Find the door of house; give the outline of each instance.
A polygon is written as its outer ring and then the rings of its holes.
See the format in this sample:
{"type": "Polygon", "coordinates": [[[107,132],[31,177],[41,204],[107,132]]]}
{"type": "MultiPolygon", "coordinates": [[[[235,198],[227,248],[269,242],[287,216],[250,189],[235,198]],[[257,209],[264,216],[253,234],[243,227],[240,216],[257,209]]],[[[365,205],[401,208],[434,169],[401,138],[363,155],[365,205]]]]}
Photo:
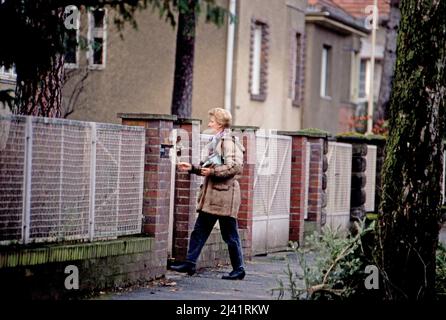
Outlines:
{"type": "Polygon", "coordinates": [[[287,248],[289,239],[290,203],[291,163],[291,138],[286,136],[258,133],[256,136],[256,162],[254,184],[252,241],[253,249],[253,254],[264,254],[270,252],[279,251],[287,248]]]}

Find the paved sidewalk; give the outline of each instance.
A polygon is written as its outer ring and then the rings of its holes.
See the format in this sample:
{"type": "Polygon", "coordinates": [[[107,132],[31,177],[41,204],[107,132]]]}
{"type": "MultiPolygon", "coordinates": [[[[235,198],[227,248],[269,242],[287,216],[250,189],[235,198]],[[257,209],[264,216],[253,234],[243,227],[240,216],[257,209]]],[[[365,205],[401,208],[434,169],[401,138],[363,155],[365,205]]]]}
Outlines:
{"type": "MultiPolygon", "coordinates": [[[[229,266],[201,269],[194,276],[190,276],[172,271],[168,271],[165,279],[155,281],[150,285],[133,289],[127,292],[120,292],[109,294],[103,294],[95,299],[118,300],[229,300],[277,300],[279,292],[272,294],[271,289],[280,287],[278,279],[282,279],[285,285],[289,284],[285,272],[289,260],[294,271],[302,274],[301,270],[297,263],[297,259],[295,253],[289,252],[280,252],[267,255],[254,257],[253,260],[246,263],[246,268],[247,274],[244,280],[240,281],[221,280],[221,276],[232,270],[229,266]]],[[[286,294],[284,299],[289,298],[289,294],[286,294]]]]}

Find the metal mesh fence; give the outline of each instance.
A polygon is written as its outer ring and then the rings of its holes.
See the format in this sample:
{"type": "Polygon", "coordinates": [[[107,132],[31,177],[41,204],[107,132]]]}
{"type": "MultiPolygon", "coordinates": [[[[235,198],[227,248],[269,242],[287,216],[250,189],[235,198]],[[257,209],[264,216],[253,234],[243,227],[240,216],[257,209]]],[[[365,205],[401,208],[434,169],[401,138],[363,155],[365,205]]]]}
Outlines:
{"type": "Polygon", "coordinates": [[[291,172],[291,140],[289,137],[276,135],[269,136],[257,135],[256,154],[257,159],[256,168],[256,174],[254,184],[254,216],[271,215],[288,215],[290,210],[290,194],[291,172]]]}
{"type": "Polygon", "coordinates": [[[366,178],[366,184],[365,189],[366,195],[365,210],[368,212],[374,212],[375,208],[375,196],[376,174],[376,165],[377,151],[377,147],[369,145],[367,154],[366,159],[366,172],[365,170],[366,178]]]}
{"type": "Polygon", "coordinates": [[[351,178],[351,169],[352,149],[351,145],[342,143],[329,142],[329,148],[327,156],[328,161],[327,180],[327,208],[327,224],[333,227],[341,226],[346,227],[349,221],[350,210],[351,178]]]}
{"type": "Polygon", "coordinates": [[[89,164],[90,146],[88,142],[89,127],[79,123],[73,123],[66,125],[63,121],[53,120],[42,121],[38,118],[34,118],[32,122],[32,161],[30,173],[31,178],[30,199],[29,234],[29,239],[33,241],[52,241],[66,239],[84,238],[88,235],[89,201],[89,182],[90,168],[89,164]]]}
{"type": "Polygon", "coordinates": [[[96,160],[95,213],[95,225],[94,236],[97,238],[106,238],[113,237],[116,233],[117,229],[119,180],[119,164],[121,147],[120,134],[119,130],[109,130],[97,127],[96,160]]]}
{"type": "Polygon", "coordinates": [[[128,128],[121,128],[121,146],[119,178],[119,192],[118,215],[118,234],[123,235],[140,233],[142,222],[142,206],[143,200],[142,196],[143,184],[143,174],[144,154],[145,136],[143,130],[132,130],[128,128]]]}
{"type": "Polygon", "coordinates": [[[271,202],[269,211],[271,215],[289,215],[290,211],[290,194],[291,172],[291,138],[289,137],[274,136],[272,139],[276,139],[276,143],[271,145],[271,156],[277,158],[273,160],[274,164],[271,166],[270,185],[271,202]]]}
{"type": "Polygon", "coordinates": [[[270,167],[270,150],[269,146],[270,140],[266,137],[257,135],[256,140],[256,160],[254,185],[253,212],[253,216],[267,216],[269,211],[269,207],[270,191],[269,184],[270,179],[269,175],[270,167]]]}
{"type": "Polygon", "coordinates": [[[48,242],[61,240],[114,238],[120,235],[137,233],[141,232],[143,174],[145,131],[141,128],[56,119],[32,117],[11,116],[1,118],[3,133],[3,147],[0,157],[0,238],[5,244],[12,241],[31,242],[48,242]]]}
{"type": "Polygon", "coordinates": [[[289,236],[290,198],[291,168],[291,138],[289,137],[266,133],[267,134],[258,133],[256,136],[256,160],[254,184],[253,213],[253,254],[266,253],[272,250],[280,250],[286,248],[288,244],[289,236]]]}
{"type": "Polygon", "coordinates": [[[21,240],[22,236],[22,225],[25,169],[24,167],[25,159],[25,138],[26,123],[25,118],[8,119],[0,118],[0,242],[11,241],[17,242],[21,240]]]}

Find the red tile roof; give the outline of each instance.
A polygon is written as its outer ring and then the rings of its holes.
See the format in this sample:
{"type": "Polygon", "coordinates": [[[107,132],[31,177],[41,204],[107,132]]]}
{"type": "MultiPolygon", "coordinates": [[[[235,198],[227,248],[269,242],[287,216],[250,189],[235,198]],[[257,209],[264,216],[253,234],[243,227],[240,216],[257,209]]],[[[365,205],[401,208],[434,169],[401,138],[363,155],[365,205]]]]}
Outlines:
{"type": "MultiPolygon", "coordinates": [[[[335,3],[354,16],[362,18],[369,14],[365,12],[365,8],[369,5],[373,5],[374,1],[372,0],[329,0],[335,3]]],[[[378,7],[380,16],[388,16],[390,9],[390,0],[378,0],[378,7]]],[[[308,0],[309,4],[319,1],[317,0],[308,0]]]]}
{"type": "Polygon", "coordinates": [[[367,31],[364,27],[364,23],[358,18],[354,16],[333,1],[331,0],[308,0],[307,15],[310,14],[310,15],[317,12],[324,12],[329,13],[330,18],[350,26],[356,29],[367,32],[367,31]]]}

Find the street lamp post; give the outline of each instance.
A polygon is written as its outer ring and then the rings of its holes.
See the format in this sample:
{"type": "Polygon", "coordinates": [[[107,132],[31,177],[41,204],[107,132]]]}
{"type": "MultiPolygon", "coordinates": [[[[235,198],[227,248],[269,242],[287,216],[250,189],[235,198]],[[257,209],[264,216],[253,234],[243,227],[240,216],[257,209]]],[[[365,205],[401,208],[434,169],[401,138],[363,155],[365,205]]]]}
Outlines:
{"type": "Polygon", "coordinates": [[[373,13],[372,35],[371,52],[371,60],[369,80],[368,110],[367,133],[372,134],[373,123],[374,101],[374,82],[375,60],[376,33],[377,28],[378,12],[377,0],[374,0],[373,13]]]}

